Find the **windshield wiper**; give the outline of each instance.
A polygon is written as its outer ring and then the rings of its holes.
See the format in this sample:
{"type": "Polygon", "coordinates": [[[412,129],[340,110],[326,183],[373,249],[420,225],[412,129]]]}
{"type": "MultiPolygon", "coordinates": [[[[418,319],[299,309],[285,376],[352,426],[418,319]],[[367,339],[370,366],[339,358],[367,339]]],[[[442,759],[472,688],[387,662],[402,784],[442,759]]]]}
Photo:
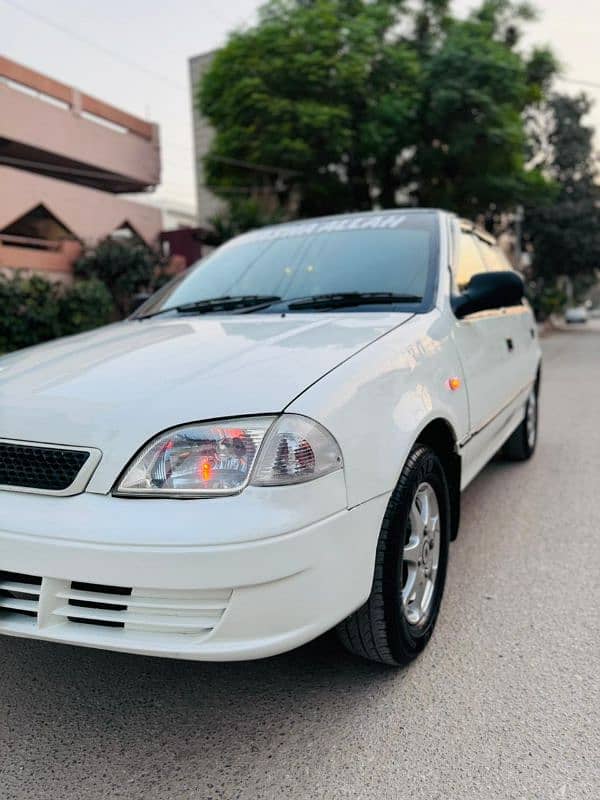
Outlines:
{"type": "Polygon", "coordinates": [[[387,292],[343,292],[339,293],[319,294],[288,301],[287,305],[290,310],[294,310],[314,308],[340,308],[371,304],[375,305],[380,304],[415,303],[421,302],[423,298],[418,295],[387,292]]]}
{"type": "Polygon", "coordinates": [[[418,295],[387,292],[339,292],[313,295],[287,300],[275,295],[254,295],[224,296],[195,301],[174,306],[170,306],[133,318],[139,321],[170,312],[200,314],[223,311],[237,311],[247,313],[264,309],[274,305],[284,305],[288,310],[317,309],[330,309],[368,305],[407,303],[420,303],[423,298],[418,295]]]}
{"type": "Polygon", "coordinates": [[[222,311],[230,311],[240,309],[244,311],[252,311],[259,310],[281,300],[280,296],[270,295],[242,295],[238,296],[224,296],[195,301],[174,306],[169,306],[147,314],[136,317],[139,321],[169,312],[188,313],[206,313],[222,311]]]}

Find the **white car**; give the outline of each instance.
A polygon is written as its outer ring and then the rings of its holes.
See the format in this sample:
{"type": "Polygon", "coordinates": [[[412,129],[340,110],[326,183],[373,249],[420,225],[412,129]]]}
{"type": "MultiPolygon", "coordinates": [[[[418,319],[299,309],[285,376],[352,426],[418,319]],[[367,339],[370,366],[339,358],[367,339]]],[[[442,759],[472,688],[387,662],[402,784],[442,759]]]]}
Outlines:
{"type": "Polygon", "coordinates": [[[580,324],[587,323],[588,319],[588,313],[587,309],[583,306],[568,308],[565,313],[565,321],[570,324],[580,324]]]}
{"type": "Polygon", "coordinates": [[[500,448],[512,459],[527,460],[536,446],[540,353],[534,317],[523,295],[523,283],[488,235],[442,211],[416,209],[341,216],[274,226],[237,237],[152,297],[127,321],[11,354],[0,360],[0,633],[171,658],[229,660],[264,657],[294,648],[337,626],[342,641],[353,653],[395,666],[408,662],[424,648],[434,628],[443,593],[450,542],[458,533],[461,492],[500,448]]]}

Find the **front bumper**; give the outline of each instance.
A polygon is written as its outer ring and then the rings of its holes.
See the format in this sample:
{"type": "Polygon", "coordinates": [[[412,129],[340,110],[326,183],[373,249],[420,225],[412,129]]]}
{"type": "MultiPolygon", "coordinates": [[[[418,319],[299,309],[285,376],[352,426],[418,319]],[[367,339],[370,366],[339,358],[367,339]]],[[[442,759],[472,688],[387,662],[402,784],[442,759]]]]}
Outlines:
{"type": "Polygon", "coordinates": [[[316,481],[304,492],[295,487],[264,493],[261,512],[268,535],[257,539],[256,496],[228,505],[223,515],[218,515],[220,501],[123,500],[104,496],[82,495],[76,498],[52,498],[3,492],[0,517],[0,633],[157,656],[204,660],[232,660],[264,657],[292,649],[322,634],[362,604],[370,592],[378,533],[388,497],[380,496],[351,510],[326,510],[329,503],[339,504],[341,474],[316,481]],[[237,519],[235,541],[218,545],[213,528],[217,518],[237,519]],[[322,517],[312,521],[306,502],[310,493],[322,517]],[[197,532],[209,526],[212,531],[204,536],[197,532]],[[190,520],[196,517],[196,527],[190,532],[190,520]]]}

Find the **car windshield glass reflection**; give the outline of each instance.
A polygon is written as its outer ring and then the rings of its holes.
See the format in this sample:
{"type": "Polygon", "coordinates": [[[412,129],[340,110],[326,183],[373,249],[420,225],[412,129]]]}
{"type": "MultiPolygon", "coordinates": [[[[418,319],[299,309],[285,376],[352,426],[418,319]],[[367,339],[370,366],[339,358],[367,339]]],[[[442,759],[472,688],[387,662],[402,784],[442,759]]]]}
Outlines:
{"type": "Polygon", "coordinates": [[[346,300],[316,303],[317,309],[369,307],[393,303],[419,306],[430,292],[437,251],[437,220],[432,212],[395,213],[356,215],[282,225],[258,230],[232,240],[193,268],[185,277],[146,303],[136,316],[149,316],[185,306],[202,314],[205,310],[240,311],[264,310],[269,298],[280,299],[292,311],[310,307],[309,301],[295,307],[292,301],[343,295],[346,300]],[[363,295],[365,303],[348,300],[363,295]]]}

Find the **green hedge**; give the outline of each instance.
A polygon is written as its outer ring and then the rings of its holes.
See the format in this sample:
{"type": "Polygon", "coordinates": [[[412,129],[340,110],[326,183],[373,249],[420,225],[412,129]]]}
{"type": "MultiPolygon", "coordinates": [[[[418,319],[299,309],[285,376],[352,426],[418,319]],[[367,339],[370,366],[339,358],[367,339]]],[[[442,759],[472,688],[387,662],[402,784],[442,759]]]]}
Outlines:
{"type": "Polygon", "coordinates": [[[85,331],[112,321],[116,318],[114,303],[110,293],[103,283],[95,278],[77,281],[70,285],[51,282],[39,276],[25,277],[17,274],[11,277],[0,275],[0,353],[27,347],[58,337],[85,331]]]}

